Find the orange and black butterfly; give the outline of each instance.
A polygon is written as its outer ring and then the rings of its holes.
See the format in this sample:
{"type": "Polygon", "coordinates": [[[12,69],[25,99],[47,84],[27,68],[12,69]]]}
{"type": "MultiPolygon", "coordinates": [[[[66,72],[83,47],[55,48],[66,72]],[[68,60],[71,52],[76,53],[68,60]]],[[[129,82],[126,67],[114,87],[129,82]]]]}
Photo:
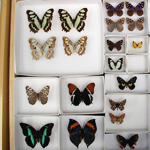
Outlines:
{"type": "Polygon", "coordinates": [[[143,42],[142,41],[138,43],[137,44],[134,40],[132,43],[134,48],[139,48],[139,50],[142,46],[143,42]]]}
{"type": "Polygon", "coordinates": [[[119,135],[116,136],[117,140],[119,143],[120,148],[123,149],[125,148],[127,144],[128,144],[131,149],[132,149],[136,148],[133,146],[136,145],[137,140],[138,142],[139,136],[140,135],[136,134],[132,136],[128,139],[125,139],[123,136],[119,135]]]}
{"type": "Polygon", "coordinates": [[[78,149],[78,147],[82,140],[83,138],[88,148],[94,141],[95,139],[95,134],[97,130],[97,126],[96,125],[95,119],[90,120],[85,124],[84,128],[81,128],[80,124],[75,120],[71,119],[69,121],[68,127],[68,131],[70,135],[70,140],[78,149]]]}
{"type": "Polygon", "coordinates": [[[110,105],[111,105],[111,109],[114,111],[116,108],[117,110],[120,109],[121,111],[124,110],[124,106],[126,103],[126,99],[122,100],[124,101],[118,102],[114,102],[113,100],[109,99],[110,105]]]}
{"type": "Polygon", "coordinates": [[[69,83],[68,85],[69,91],[70,96],[71,94],[71,101],[73,105],[78,106],[82,100],[86,105],[90,105],[92,103],[93,99],[92,95],[94,92],[95,83],[91,83],[86,86],[83,92],[82,92],[73,84],[69,83]]]}
{"type": "Polygon", "coordinates": [[[119,41],[115,43],[111,42],[113,41],[107,40],[108,49],[111,51],[115,48],[119,51],[120,51],[122,47],[120,46],[123,44],[123,40],[119,40],[119,41]]]}
{"type": "Polygon", "coordinates": [[[122,124],[123,122],[124,116],[125,118],[125,113],[117,117],[115,116],[111,113],[109,113],[110,119],[111,117],[111,121],[114,125],[114,123],[118,124],[122,124]]]}

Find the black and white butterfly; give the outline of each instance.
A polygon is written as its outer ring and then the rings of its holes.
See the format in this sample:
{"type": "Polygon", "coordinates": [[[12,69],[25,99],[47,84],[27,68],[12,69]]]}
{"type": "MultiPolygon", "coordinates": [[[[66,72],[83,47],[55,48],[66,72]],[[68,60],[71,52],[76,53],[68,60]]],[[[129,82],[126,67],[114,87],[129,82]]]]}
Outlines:
{"type": "Polygon", "coordinates": [[[122,67],[123,62],[123,58],[121,58],[115,62],[110,58],[108,58],[108,64],[110,69],[112,70],[116,68],[116,69],[120,70],[122,67]]]}
{"type": "Polygon", "coordinates": [[[135,76],[131,78],[128,82],[124,81],[125,80],[120,77],[117,77],[117,80],[119,84],[119,89],[124,90],[125,87],[129,87],[130,90],[133,90],[135,87],[135,83],[134,85],[135,81],[136,83],[137,77],[135,76]]]}
{"type": "Polygon", "coordinates": [[[76,28],[78,32],[82,32],[80,31],[84,30],[85,22],[82,20],[85,20],[87,16],[86,16],[88,9],[86,8],[82,8],[78,13],[75,18],[76,19],[72,19],[72,18],[69,13],[65,10],[63,9],[59,9],[58,11],[60,18],[61,22],[62,20],[61,27],[62,25],[62,30],[65,30],[63,31],[68,32],[74,27],[76,28]]]}
{"type": "Polygon", "coordinates": [[[45,32],[49,32],[47,31],[51,30],[51,25],[52,27],[51,19],[52,21],[54,9],[50,8],[52,9],[48,9],[45,13],[42,19],[42,21],[35,12],[31,10],[27,10],[26,13],[27,13],[28,21],[30,22],[29,26],[30,30],[31,31],[35,33],[36,33],[42,28],[45,32]]]}

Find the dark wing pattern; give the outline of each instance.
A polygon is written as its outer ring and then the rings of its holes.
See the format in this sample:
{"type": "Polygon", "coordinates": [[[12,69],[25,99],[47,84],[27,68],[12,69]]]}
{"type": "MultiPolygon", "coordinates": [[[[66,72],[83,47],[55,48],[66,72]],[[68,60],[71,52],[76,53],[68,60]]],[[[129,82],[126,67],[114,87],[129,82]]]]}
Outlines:
{"type": "Polygon", "coordinates": [[[117,135],[116,137],[118,142],[119,142],[119,145],[121,149],[125,148],[127,144],[127,140],[122,136],[121,135],[117,135]]]}
{"type": "Polygon", "coordinates": [[[133,146],[136,145],[136,141],[137,142],[139,138],[138,134],[136,134],[131,137],[130,138],[128,141],[129,147],[132,149],[136,148],[133,146]]]}
{"type": "Polygon", "coordinates": [[[135,87],[134,83],[136,82],[137,78],[135,75],[134,77],[130,79],[127,83],[128,86],[130,90],[133,90],[135,87]]]}

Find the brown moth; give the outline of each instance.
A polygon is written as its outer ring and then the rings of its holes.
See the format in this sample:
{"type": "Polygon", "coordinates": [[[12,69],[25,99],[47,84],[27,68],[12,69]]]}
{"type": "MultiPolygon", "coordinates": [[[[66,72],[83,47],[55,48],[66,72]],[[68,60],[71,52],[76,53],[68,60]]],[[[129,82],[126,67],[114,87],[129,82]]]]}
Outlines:
{"type": "Polygon", "coordinates": [[[118,124],[122,124],[123,122],[124,116],[125,118],[125,113],[117,117],[115,116],[111,113],[109,113],[110,119],[111,117],[111,121],[114,125],[114,123],[118,124]]]}
{"type": "Polygon", "coordinates": [[[126,99],[122,100],[124,101],[118,102],[114,102],[113,100],[109,99],[110,105],[111,105],[111,109],[114,111],[116,108],[117,110],[120,109],[121,111],[124,110],[124,106],[126,103],[126,99]]]}

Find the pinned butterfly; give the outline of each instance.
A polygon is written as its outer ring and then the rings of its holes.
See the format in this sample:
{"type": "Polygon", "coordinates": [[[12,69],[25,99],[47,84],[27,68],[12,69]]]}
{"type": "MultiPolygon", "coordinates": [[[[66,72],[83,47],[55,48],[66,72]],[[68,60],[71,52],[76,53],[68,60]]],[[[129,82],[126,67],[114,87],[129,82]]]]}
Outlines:
{"type": "Polygon", "coordinates": [[[111,70],[115,69],[115,68],[119,70],[122,69],[123,59],[124,58],[121,58],[115,62],[110,58],[108,58],[108,63],[109,67],[111,70]]]}
{"type": "Polygon", "coordinates": [[[38,99],[41,103],[42,105],[43,103],[43,105],[47,103],[48,99],[47,95],[48,97],[50,87],[49,86],[45,86],[40,92],[41,93],[36,93],[31,87],[27,86],[26,87],[26,92],[29,97],[28,98],[29,103],[32,105],[34,105],[38,99]]]}
{"type": "Polygon", "coordinates": [[[127,2],[126,3],[126,8],[128,9],[127,12],[128,15],[131,16],[136,12],[138,16],[142,16],[143,14],[143,10],[142,10],[144,7],[144,1],[140,2],[135,8],[131,3],[127,2]]]}
{"type": "Polygon", "coordinates": [[[123,11],[122,10],[124,7],[124,2],[119,3],[116,7],[115,9],[110,3],[106,2],[105,4],[107,11],[107,15],[110,17],[114,15],[116,12],[117,16],[122,16],[123,15],[123,11]]]}
{"type": "Polygon", "coordinates": [[[115,27],[119,32],[122,32],[124,28],[123,25],[125,21],[125,18],[122,18],[120,19],[116,22],[115,22],[112,20],[108,18],[106,18],[106,23],[108,26],[107,25],[107,30],[110,32],[114,31],[115,27]]]}
{"type": "Polygon", "coordinates": [[[43,148],[47,147],[50,141],[50,137],[49,136],[51,135],[52,131],[52,129],[54,125],[53,123],[49,123],[45,125],[39,130],[36,131],[31,125],[24,123],[20,123],[20,125],[22,129],[23,135],[26,136],[25,140],[27,145],[31,147],[32,148],[34,148],[36,146],[37,142],[41,142],[40,143],[43,148]]]}
{"type": "Polygon", "coordinates": [[[82,37],[77,41],[75,45],[73,43],[68,37],[64,37],[62,38],[63,40],[63,44],[65,53],[69,56],[74,52],[78,53],[79,55],[83,55],[85,53],[86,47],[85,47],[87,43],[87,36],[84,36],[82,37]]]}
{"type": "Polygon", "coordinates": [[[84,128],[81,128],[80,124],[75,120],[71,119],[69,121],[68,127],[68,131],[70,135],[70,139],[73,144],[78,148],[78,147],[82,140],[83,139],[87,146],[87,148],[94,142],[95,138],[95,134],[97,130],[95,119],[90,120],[85,124],[84,128]]]}
{"type": "Polygon", "coordinates": [[[128,139],[125,139],[123,136],[119,135],[116,136],[117,140],[119,143],[120,148],[123,149],[125,148],[127,144],[128,144],[131,149],[132,149],[136,148],[133,146],[136,145],[137,140],[138,142],[139,136],[140,135],[136,134],[132,136],[128,139]]]}
{"type": "Polygon", "coordinates": [[[46,59],[52,59],[50,58],[54,57],[54,51],[53,49],[55,46],[56,37],[50,37],[44,44],[42,47],[37,40],[33,38],[31,38],[29,39],[30,47],[31,51],[32,49],[32,54],[31,52],[33,59],[38,60],[39,60],[39,59],[42,55],[46,57],[46,59]]]}
{"type": "Polygon", "coordinates": [[[137,77],[135,76],[133,77],[127,82],[123,79],[121,77],[117,77],[117,80],[119,84],[119,86],[118,86],[120,90],[124,90],[125,87],[127,87],[131,90],[133,90],[135,87],[135,83],[134,85],[135,81],[136,83],[137,77]]]}
{"type": "Polygon", "coordinates": [[[65,30],[63,31],[68,32],[74,27],[76,28],[78,32],[82,32],[80,31],[84,30],[85,24],[84,20],[86,20],[87,14],[88,9],[86,8],[82,8],[77,14],[75,18],[76,19],[72,19],[71,15],[65,10],[63,9],[59,9],[58,11],[60,19],[61,22],[62,20],[61,27],[62,25],[62,30],[65,30]]]}
{"type": "Polygon", "coordinates": [[[142,46],[143,42],[142,41],[138,43],[137,44],[134,40],[132,43],[134,48],[139,48],[139,50],[142,46]]]}
{"type": "Polygon", "coordinates": [[[114,102],[113,100],[109,99],[110,105],[111,105],[111,109],[114,111],[116,108],[118,110],[119,108],[122,112],[124,110],[124,106],[126,103],[126,99],[122,100],[124,101],[118,102],[114,102]]]}
{"type": "Polygon", "coordinates": [[[112,41],[108,40],[107,41],[108,48],[111,52],[115,47],[119,52],[122,48],[121,45],[123,44],[123,40],[119,40],[118,42],[114,43],[112,41]]]}
{"type": "Polygon", "coordinates": [[[86,105],[90,105],[92,103],[93,99],[92,95],[94,92],[95,83],[91,83],[87,85],[83,92],[79,92],[81,91],[73,84],[69,83],[68,85],[69,91],[70,96],[71,94],[71,101],[73,105],[78,106],[81,102],[82,100],[86,105]]]}
{"type": "Polygon", "coordinates": [[[124,117],[125,119],[125,113],[119,116],[115,116],[111,113],[109,113],[110,119],[111,117],[111,121],[114,125],[114,123],[118,124],[122,124],[123,122],[124,117]]]}
{"type": "Polygon", "coordinates": [[[31,10],[27,10],[26,13],[27,13],[28,21],[30,22],[29,27],[31,32],[36,33],[42,28],[45,32],[49,32],[47,31],[51,30],[51,25],[52,27],[51,19],[52,21],[54,9],[50,8],[52,9],[48,9],[45,13],[42,19],[42,21],[35,12],[31,10]]]}

